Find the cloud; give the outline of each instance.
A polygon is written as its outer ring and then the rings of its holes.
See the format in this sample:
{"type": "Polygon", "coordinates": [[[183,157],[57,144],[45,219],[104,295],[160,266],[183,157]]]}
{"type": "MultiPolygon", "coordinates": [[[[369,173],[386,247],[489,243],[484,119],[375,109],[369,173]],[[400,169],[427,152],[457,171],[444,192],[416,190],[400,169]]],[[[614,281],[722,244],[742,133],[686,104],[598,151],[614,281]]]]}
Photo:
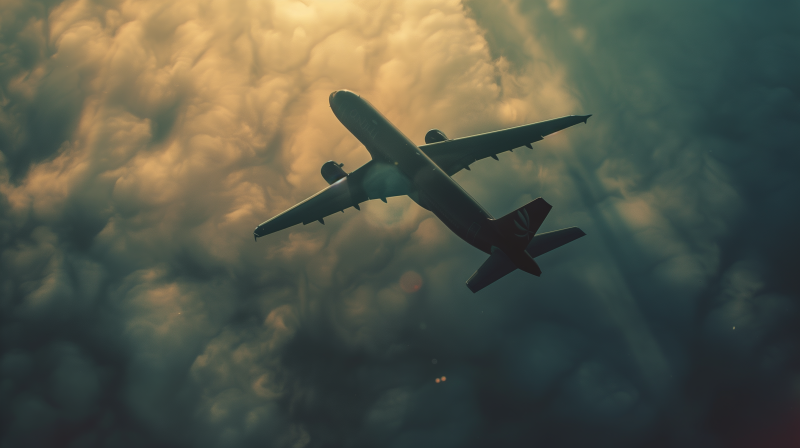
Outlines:
{"type": "Polygon", "coordinates": [[[798,47],[795,4],[741,2],[724,9],[700,4],[641,5],[623,0],[590,5],[575,2],[279,1],[235,4],[215,1],[74,2],[5,2],[0,9],[0,301],[3,337],[0,365],[3,444],[54,446],[339,446],[482,446],[491,444],[564,446],[723,445],[777,431],[758,418],[761,414],[789,422],[797,405],[796,324],[797,213],[789,205],[797,194],[798,47]],[[254,226],[325,187],[318,168],[332,158],[354,171],[369,155],[329,111],[327,94],[342,87],[361,93],[417,143],[431,127],[458,137],[574,113],[594,113],[589,124],[550,136],[533,148],[486,161],[455,177],[489,212],[500,216],[540,195],[556,206],[541,230],[579,225],[589,236],[541,258],[544,275],[538,280],[517,271],[476,296],[461,285],[486,257],[456,238],[432,215],[404,197],[345,211],[320,225],[297,226],[253,244],[249,237],[254,226]],[[418,275],[419,291],[404,283],[410,272],[418,275]]]}

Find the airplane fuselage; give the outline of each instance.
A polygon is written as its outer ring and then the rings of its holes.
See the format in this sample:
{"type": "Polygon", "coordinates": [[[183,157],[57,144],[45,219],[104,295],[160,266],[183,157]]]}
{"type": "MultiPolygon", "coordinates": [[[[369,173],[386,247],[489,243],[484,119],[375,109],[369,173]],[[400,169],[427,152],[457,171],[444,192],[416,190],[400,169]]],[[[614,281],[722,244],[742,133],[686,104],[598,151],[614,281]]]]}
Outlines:
{"type": "Polygon", "coordinates": [[[479,205],[469,194],[387,119],[368,102],[355,93],[343,89],[330,94],[329,101],[333,112],[340,121],[370,152],[374,160],[395,165],[401,173],[409,179],[412,190],[409,195],[418,204],[434,213],[445,225],[461,238],[483,252],[490,253],[492,245],[497,245],[503,238],[490,223],[492,216],[479,205]]]}

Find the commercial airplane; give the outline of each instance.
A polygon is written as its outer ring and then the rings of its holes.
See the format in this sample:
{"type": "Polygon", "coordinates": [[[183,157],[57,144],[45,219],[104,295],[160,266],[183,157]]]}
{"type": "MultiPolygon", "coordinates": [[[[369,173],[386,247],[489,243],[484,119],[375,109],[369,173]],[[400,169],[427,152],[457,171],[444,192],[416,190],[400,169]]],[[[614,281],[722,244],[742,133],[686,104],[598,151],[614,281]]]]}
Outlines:
{"type": "Polygon", "coordinates": [[[457,139],[448,139],[443,132],[433,128],[425,135],[425,145],[417,146],[367,101],[351,91],[338,89],[329,96],[329,102],[335,116],[366,148],[373,159],[349,174],[340,165],[331,160],[322,165],[321,174],[330,186],[313,196],[259,225],[254,232],[255,239],[301,223],[306,224],[316,221],[324,224],[324,217],[351,207],[360,210],[359,204],[371,199],[380,199],[385,202],[387,197],[406,195],[422,207],[432,212],[451,230],[462,239],[490,256],[465,283],[475,293],[518,268],[539,277],[541,271],[534,258],[585,235],[579,228],[573,227],[537,235],[537,231],[552,207],[541,197],[496,220],[450,177],[478,160],[491,157],[497,160],[497,154],[536,142],[548,135],[587,120],[591,115],[565,117],[457,139]]]}

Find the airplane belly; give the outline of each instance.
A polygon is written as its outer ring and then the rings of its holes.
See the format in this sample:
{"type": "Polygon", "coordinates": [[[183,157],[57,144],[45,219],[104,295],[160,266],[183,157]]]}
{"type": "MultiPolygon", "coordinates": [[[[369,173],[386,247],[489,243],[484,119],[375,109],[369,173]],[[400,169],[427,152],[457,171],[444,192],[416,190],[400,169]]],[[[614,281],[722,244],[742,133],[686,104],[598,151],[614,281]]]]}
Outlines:
{"type": "Polygon", "coordinates": [[[337,117],[358,140],[362,142],[372,155],[374,160],[393,165],[410,180],[412,191],[418,194],[423,207],[432,211],[457,235],[474,246],[486,251],[483,235],[491,228],[488,221],[491,217],[471,196],[409,139],[368,102],[350,91],[336,91],[330,98],[331,107],[337,117]]]}
{"type": "Polygon", "coordinates": [[[430,208],[434,214],[438,219],[455,234],[463,240],[474,247],[486,253],[490,253],[492,245],[489,235],[491,231],[487,222],[483,223],[476,221],[472,222],[467,228],[459,219],[453,219],[452,215],[447,214],[445,210],[435,207],[430,208]]]}
{"type": "Polygon", "coordinates": [[[444,180],[431,171],[430,173],[419,173],[414,179],[414,186],[420,198],[420,202],[426,208],[434,213],[448,228],[465,241],[488,254],[491,247],[491,233],[493,228],[489,222],[490,216],[457,184],[448,177],[444,180]]]}

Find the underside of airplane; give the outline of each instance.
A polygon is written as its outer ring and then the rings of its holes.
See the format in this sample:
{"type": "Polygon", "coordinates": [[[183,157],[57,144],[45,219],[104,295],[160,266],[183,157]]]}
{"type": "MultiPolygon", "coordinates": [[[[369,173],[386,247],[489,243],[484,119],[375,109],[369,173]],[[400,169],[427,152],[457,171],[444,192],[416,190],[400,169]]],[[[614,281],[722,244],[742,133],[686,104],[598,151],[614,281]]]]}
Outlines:
{"type": "Polygon", "coordinates": [[[579,123],[586,123],[591,115],[563,117],[492,132],[449,140],[443,132],[433,128],[425,135],[425,145],[417,146],[401,132],[368,102],[355,93],[340,89],[329,96],[330,106],[339,120],[370,152],[373,159],[348,174],[341,165],[331,160],[322,165],[321,174],[329,186],[313,196],[259,225],[253,233],[256,239],[301,223],[324,222],[325,217],[352,207],[360,210],[359,204],[372,199],[380,199],[385,202],[388,197],[406,195],[422,207],[432,212],[451,230],[462,239],[490,256],[465,283],[475,293],[517,269],[539,276],[541,271],[534,258],[585,235],[583,231],[574,227],[541,234],[536,233],[552,207],[541,197],[496,220],[450,177],[479,160],[489,157],[496,159],[498,154],[523,146],[528,147],[548,135],[579,123]]]}

